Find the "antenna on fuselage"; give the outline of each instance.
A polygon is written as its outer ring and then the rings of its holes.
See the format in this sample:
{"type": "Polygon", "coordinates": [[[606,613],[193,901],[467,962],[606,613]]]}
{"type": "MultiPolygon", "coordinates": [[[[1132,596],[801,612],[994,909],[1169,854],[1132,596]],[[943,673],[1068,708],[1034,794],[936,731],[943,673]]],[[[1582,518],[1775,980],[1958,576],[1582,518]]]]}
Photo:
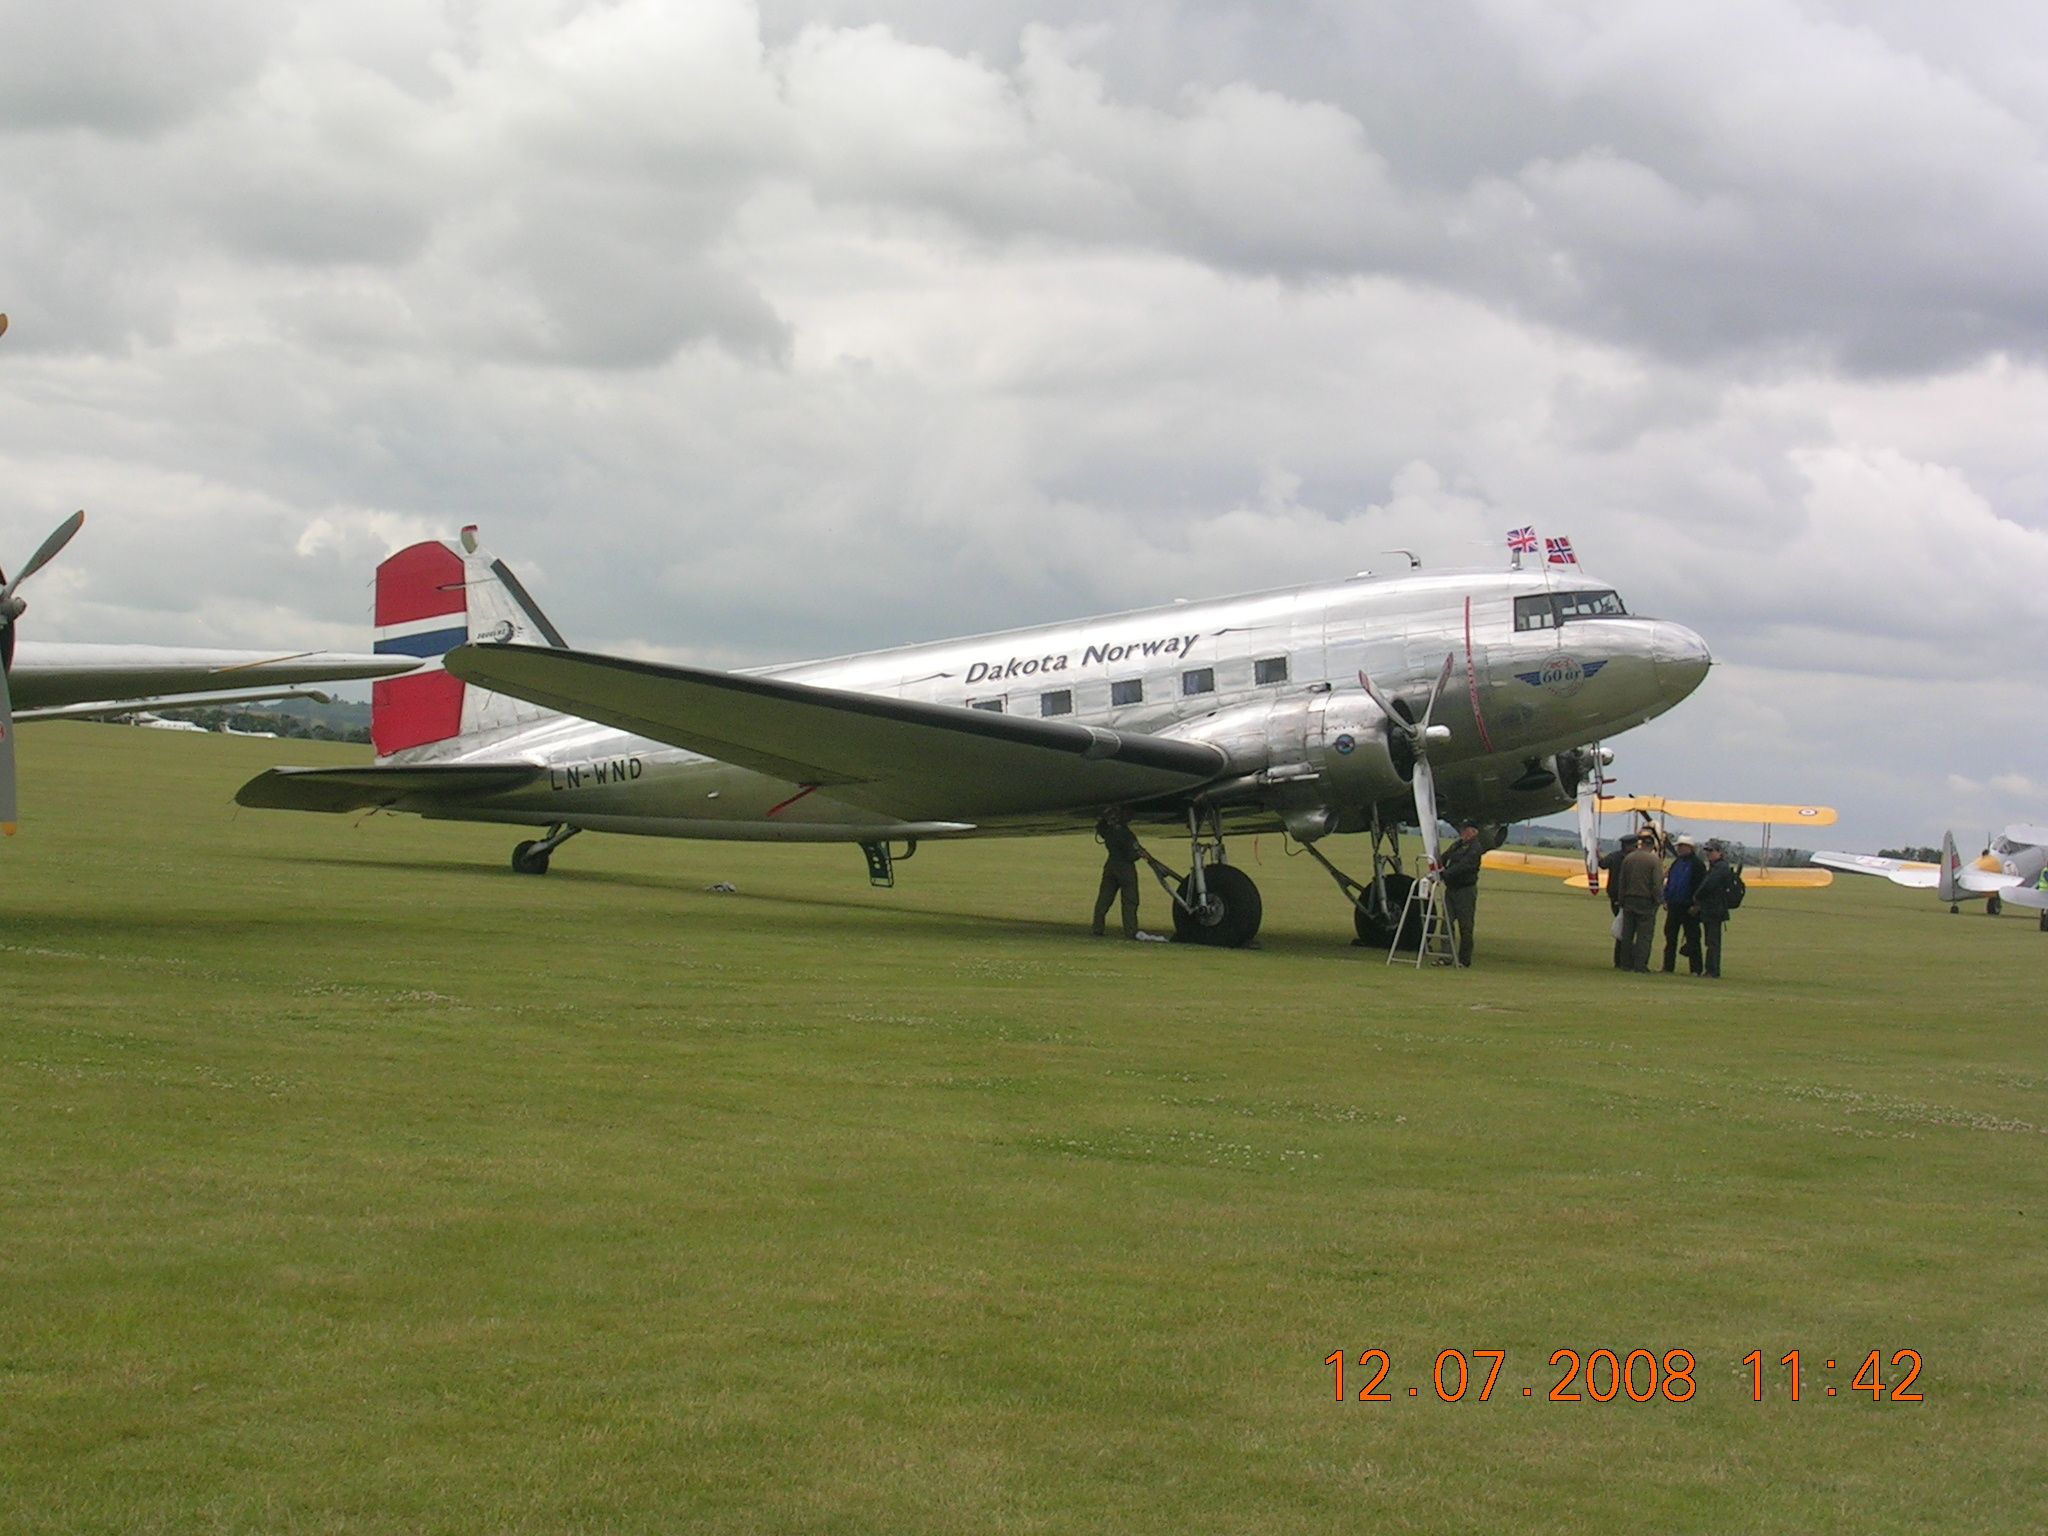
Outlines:
{"type": "Polygon", "coordinates": [[[1383,554],[1400,554],[1407,558],[1411,570],[1420,569],[1422,562],[1414,552],[1404,549],[1387,549],[1379,552],[1383,554]]]}

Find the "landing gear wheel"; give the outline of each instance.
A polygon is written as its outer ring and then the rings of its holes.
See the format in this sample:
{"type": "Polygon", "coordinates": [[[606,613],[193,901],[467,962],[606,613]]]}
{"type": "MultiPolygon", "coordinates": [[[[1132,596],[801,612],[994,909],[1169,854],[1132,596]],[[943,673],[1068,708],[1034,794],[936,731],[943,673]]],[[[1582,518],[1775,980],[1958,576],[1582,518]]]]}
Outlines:
{"type": "Polygon", "coordinates": [[[1406,907],[1409,893],[1414,883],[1413,878],[1404,874],[1391,874],[1384,877],[1386,897],[1393,917],[1383,917],[1366,905],[1354,905],[1354,925],[1359,945],[1384,951],[1396,947],[1395,924],[1401,924],[1399,949],[1412,950],[1419,945],[1421,924],[1419,915],[1406,907]]]}
{"type": "Polygon", "coordinates": [[[2003,905],[2001,898],[1996,894],[1992,894],[1987,899],[1985,915],[1995,917],[2001,914],[2003,905]]]}
{"type": "Polygon", "coordinates": [[[544,875],[548,871],[551,850],[536,851],[537,841],[526,841],[518,844],[511,854],[511,868],[518,873],[532,875],[544,875]]]}
{"type": "MultiPolygon", "coordinates": [[[[1214,865],[1205,870],[1206,902],[1194,912],[1176,902],[1173,915],[1176,939],[1182,942],[1203,944],[1218,947],[1244,947],[1257,935],[1262,919],[1262,901],[1255,883],[1241,871],[1228,865],[1214,865]]],[[[1178,890],[1182,900],[1192,902],[1192,877],[1183,879],[1178,890]]]]}

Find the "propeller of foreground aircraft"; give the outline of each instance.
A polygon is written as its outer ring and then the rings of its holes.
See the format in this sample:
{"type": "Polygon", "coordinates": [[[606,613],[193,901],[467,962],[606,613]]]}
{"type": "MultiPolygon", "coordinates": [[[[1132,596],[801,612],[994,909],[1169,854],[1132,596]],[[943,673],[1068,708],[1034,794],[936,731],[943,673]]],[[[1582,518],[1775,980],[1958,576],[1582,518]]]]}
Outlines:
{"type": "Polygon", "coordinates": [[[1418,723],[1394,708],[1363,670],[1357,675],[1368,696],[1387,719],[1390,732],[1396,740],[1404,740],[1413,756],[1412,790],[1429,871],[1433,873],[1440,867],[1435,845],[1438,811],[1434,774],[1427,755],[1430,742],[1450,739],[1450,728],[1430,723],[1453,670],[1454,655],[1448,653],[1418,723]]]}
{"type": "MultiPolygon", "coordinates": [[[[59,525],[12,578],[0,590],[0,832],[13,836],[17,819],[13,711],[7,675],[13,656],[16,624],[27,605],[17,594],[20,587],[59,553],[83,525],[85,514],[81,509],[59,525]]],[[[0,314],[0,332],[4,332],[6,318],[0,314]]]]}

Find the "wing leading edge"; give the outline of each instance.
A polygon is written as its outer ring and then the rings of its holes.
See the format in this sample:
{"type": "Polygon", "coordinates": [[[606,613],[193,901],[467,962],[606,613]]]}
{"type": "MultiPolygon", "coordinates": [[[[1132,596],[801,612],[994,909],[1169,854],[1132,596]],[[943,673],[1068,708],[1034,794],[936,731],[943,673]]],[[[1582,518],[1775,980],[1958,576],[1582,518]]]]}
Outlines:
{"type": "Polygon", "coordinates": [[[1224,752],[1208,744],[831,689],[779,679],[649,663],[583,652],[516,645],[465,645],[447,653],[446,671],[467,682],[798,784],[822,787],[837,799],[912,820],[968,820],[1142,800],[1195,787],[1216,777],[1228,764],[1224,752]]]}

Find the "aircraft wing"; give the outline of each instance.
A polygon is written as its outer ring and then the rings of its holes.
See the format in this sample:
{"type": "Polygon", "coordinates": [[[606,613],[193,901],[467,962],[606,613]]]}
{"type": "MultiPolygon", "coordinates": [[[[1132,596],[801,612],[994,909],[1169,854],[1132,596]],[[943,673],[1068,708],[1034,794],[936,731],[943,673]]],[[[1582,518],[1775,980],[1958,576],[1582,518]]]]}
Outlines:
{"type": "Polygon", "coordinates": [[[1821,806],[1706,801],[1675,799],[1658,796],[1625,796],[1599,799],[1598,807],[1601,812],[1643,812],[1665,815],[1687,821],[1734,822],[1767,825],[1823,826],[1833,824],[1837,819],[1835,809],[1821,806]]]}
{"type": "Polygon", "coordinates": [[[102,711],[138,706],[141,701],[197,694],[234,693],[246,699],[262,688],[288,689],[310,684],[391,676],[417,668],[417,658],[318,652],[285,653],[150,646],[20,642],[8,676],[17,717],[70,706],[93,705],[102,711]]]}
{"type": "Polygon", "coordinates": [[[972,820],[1010,814],[1131,802],[1198,786],[1222,772],[1228,760],[1214,745],[1083,725],[1069,720],[1029,718],[820,687],[769,677],[648,663],[570,650],[509,644],[469,645],[448,652],[446,671],[467,682],[799,784],[826,788],[834,797],[910,819],[972,820]]]}
{"type": "Polygon", "coordinates": [[[2002,892],[2000,898],[2003,903],[2019,906],[2035,910],[2048,910],[2048,891],[2030,887],[2016,887],[2002,892]]]}
{"type": "Polygon", "coordinates": [[[1811,855],[1813,864],[1849,872],[1883,877],[1898,885],[1918,889],[1933,889],[1939,884],[1940,867],[1932,863],[1842,852],[1822,851],[1811,855]]]}
{"type": "Polygon", "coordinates": [[[2004,829],[2005,838],[2014,843],[2037,847],[2048,847],[2048,827],[2030,824],[2013,824],[2004,829]]]}
{"type": "Polygon", "coordinates": [[[1504,872],[1535,875],[1568,880],[1575,878],[1582,887],[1586,884],[1586,873],[1583,861],[1579,857],[1497,849],[1482,854],[1482,868],[1504,872]]]}
{"type": "MultiPolygon", "coordinates": [[[[1496,850],[1482,856],[1482,866],[1488,869],[1558,878],[1582,890],[1590,888],[1587,874],[1580,859],[1556,855],[1496,850]]],[[[1743,868],[1744,881],[1748,886],[1787,889],[1818,889],[1832,885],[1832,875],[1827,870],[1792,866],[1751,866],[1743,868]]]]}

